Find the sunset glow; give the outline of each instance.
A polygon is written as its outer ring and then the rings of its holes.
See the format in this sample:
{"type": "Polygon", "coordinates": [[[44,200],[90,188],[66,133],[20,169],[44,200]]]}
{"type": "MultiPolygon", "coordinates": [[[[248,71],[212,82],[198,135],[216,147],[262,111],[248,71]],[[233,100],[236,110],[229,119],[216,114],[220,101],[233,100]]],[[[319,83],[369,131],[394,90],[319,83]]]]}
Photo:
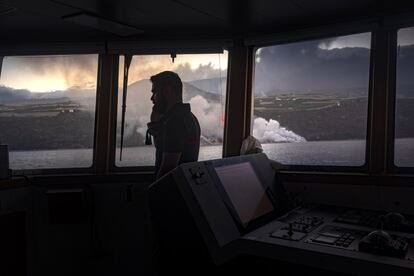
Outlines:
{"type": "MultiPolygon", "coordinates": [[[[227,69],[228,52],[226,51],[221,54],[207,54],[177,55],[173,62],[170,55],[135,55],[132,60],[129,73],[129,84],[145,79],[149,79],[153,75],[166,70],[173,71],[179,74],[183,81],[187,81],[197,79],[202,79],[207,75],[211,75],[214,71],[218,78],[218,76],[227,69]]],[[[120,68],[119,80],[119,84],[122,83],[124,63],[124,59],[121,55],[119,70],[120,68]]]]}
{"type": "MultiPolygon", "coordinates": [[[[32,57],[28,56],[16,57],[4,57],[0,81],[0,85],[6,86],[15,89],[26,89],[32,92],[42,93],[68,89],[74,87],[81,89],[92,89],[96,87],[97,77],[97,55],[81,55],[77,56],[42,56],[32,57]]],[[[148,79],[153,75],[165,70],[175,71],[179,74],[183,81],[198,79],[202,79],[208,76],[220,77],[227,69],[228,51],[221,54],[207,54],[177,55],[173,63],[170,55],[134,55],[131,65],[129,76],[129,84],[144,79],[148,79]]],[[[121,55],[120,62],[120,83],[122,83],[123,58],[121,55]]]]}
{"type": "Polygon", "coordinates": [[[88,89],[96,87],[98,63],[98,55],[66,55],[64,56],[13,56],[4,58],[0,78],[0,85],[15,89],[26,89],[32,92],[41,93],[65,90],[72,87],[76,87],[80,89],[88,89]]]}
{"type": "Polygon", "coordinates": [[[16,76],[13,78],[1,78],[0,84],[15,89],[26,89],[32,92],[42,93],[45,92],[49,92],[68,89],[68,86],[64,78],[59,76],[51,77],[25,76],[16,76]]]}

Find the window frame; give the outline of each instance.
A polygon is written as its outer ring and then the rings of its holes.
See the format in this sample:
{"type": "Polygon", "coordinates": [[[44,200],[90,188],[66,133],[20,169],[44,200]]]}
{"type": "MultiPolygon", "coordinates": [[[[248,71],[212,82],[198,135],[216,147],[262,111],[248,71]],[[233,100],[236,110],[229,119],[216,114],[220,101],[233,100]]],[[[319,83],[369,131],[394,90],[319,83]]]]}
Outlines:
{"type": "MultiPolygon", "coordinates": [[[[126,44],[121,44],[125,49],[111,50],[108,52],[114,52],[118,58],[118,65],[116,72],[119,73],[119,61],[121,56],[127,54],[132,54],[132,57],[137,56],[160,55],[169,55],[174,54],[178,55],[193,54],[221,54],[225,51],[228,51],[228,58],[227,63],[229,66],[230,58],[231,44],[218,41],[216,45],[214,42],[203,46],[197,41],[188,41],[189,45],[184,47],[181,41],[173,47],[157,46],[146,48],[148,43],[138,44],[142,47],[138,47],[130,48],[135,45],[134,43],[126,44]]],[[[149,173],[153,173],[155,169],[155,165],[133,166],[116,166],[116,144],[118,109],[118,74],[114,79],[113,83],[111,107],[111,114],[115,114],[112,119],[109,149],[109,172],[128,172],[149,173]]],[[[226,150],[225,136],[227,124],[227,120],[225,118],[223,133],[223,140],[221,158],[223,158],[226,150]]],[[[225,76],[227,80],[226,95],[226,101],[224,114],[227,114],[227,99],[229,87],[229,70],[227,70],[227,75],[225,76]]]]}
{"type": "MultiPolygon", "coordinates": [[[[366,145],[366,164],[362,167],[285,165],[280,171],[281,175],[291,181],[296,180],[310,181],[332,183],[341,181],[348,178],[352,182],[354,176],[361,184],[383,185],[370,179],[383,179],[379,176],[386,176],[387,182],[397,178],[399,184],[414,177],[414,167],[398,167],[394,165],[395,104],[396,92],[396,59],[397,33],[399,29],[414,26],[414,20],[410,17],[398,17],[378,18],[373,20],[354,21],[346,24],[317,27],[312,27],[296,31],[288,31],[260,37],[248,37],[239,45],[233,45],[234,40],[203,43],[174,42],[175,47],[168,47],[169,42],[162,41],[158,43],[148,42],[128,42],[128,47],[120,47],[116,42],[112,48],[110,43],[56,43],[39,45],[33,44],[24,46],[3,44],[0,48],[0,56],[53,55],[98,54],[98,70],[96,96],[94,140],[92,166],[88,168],[69,168],[13,170],[13,176],[87,173],[134,172],[150,175],[153,171],[154,166],[115,167],[116,117],[113,112],[117,112],[117,100],[118,64],[109,65],[102,61],[103,57],[110,56],[116,57],[119,63],[119,55],[123,53],[146,54],[169,54],[174,51],[178,54],[193,53],[200,53],[200,49],[222,48],[228,51],[228,63],[224,134],[223,141],[223,157],[234,155],[235,150],[228,151],[239,135],[231,132],[232,142],[227,139],[229,126],[234,118],[227,118],[228,108],[237,105],[237,109],[241,108],[235,103],[229,103],[229,99],[234,93],[230,87],[235,78],[241,76],[230,71],[235,46],[248,50],[248,56],[246,60],[247,74],[244,99],[243,128],[240,132],[250,133],[252,107],[254,99],[251,87],[254,80],[254,68],[253,63],[256,50],[261,47],[291,43],[367,32],[371,33],[368,109],[368,115],[366,145]],[[385,66],[387,80],[386,87],[386,121],[381,121],[375,115],[379,112],[371,110],[375,87],[373,78],[375,74],[373,64],[380,62],[376,57],[378,45],[385,47],[388,55],[385,66]],[[381,138],[384,142],[373,141],[372,134],[373,124],[387,129],[385,137],[381,138]],[[102,117],[102,107],[100,102],[105,96],[110,102],[111,109],[102,117]],[[378,42],[373,37],[382,32],[388,33],[388,44],[383,40],[378,42]],[[385,156],[383,160],[376,159],[375,149],[385,149],[385,156]],[[102,123],[108,126],[107,133],[99,133],[98,122],[102,123]],[[110,87],[102,87],[102,81],[114,75],[114,70],[116,74],[115,78],[106,82],[111,84],[110,87]],[[103,95],[102,89],[110,89],[109,95],[103,95]],[[105,68],[110,71],[108,75],[102,76],[102,72],[105,68]],[[97,155],[106,157],[98,163],[97,155]],[[104,150],[105,154],[97,153],[104,150]],[[182,45],[191,45],[186,48],[182,45]]],[[[234,61],[241,59],[239,54],[234,61]]]]}
{"type": "Polygon", "coordinates": [[[46,175],[57,174],[70,174],[75,173],[80,174],[91,173],[95,172],[96,168],[95,159],[97,143],[96,139],[97,135],[98,106],[100,91],[100,85],[99,85],[101,70],[101,56],[99,48],[94,48],[88,42],[74,50],[69,46],[59,44],[57,48],[53,46],[40,45],[36,45],[29,51],[18,48],[10,52],[10,54],[3,53],[4,51],[0,51],[3,58],[6,57],[44,56],[44,57],[58,55],[66,56],[77,55],[97,55],[97,65],[95,107],[94,121],[93,140],[91,166],[87,167],[57,168],[22,169],[11,169],[12,176],[46,175]],[[46,52],[50,51],[50,53],[46,52]]]}
{"type": "Polygon", "coordinates": [[[397,100],[397,80],[398,42],[398,31],[402,29],[409,28],[414,28],[414,22],[412,19],[411,21],[402,23],[398,20],[397,23],[394,21],[392,21],[390,29],[392,33],[391,47],[390,52],[390,70],[388,75],[389,79],[389,83],[388,87],[389,91],[388,114],[387,126],[388,132],[388,139],[389,139],[387,151],[387,157],[386,163],[388,172],[392,174],[410,175],[414,175],[414,167],[407,167],[397,166],[395,163],[395,138],[396,116],[395,116],[397,100]]]}
{"type": "MultiPolygon", "coordinates": [[[[342,173],[368,173],[370,164],[369,155],[371,144],[370,134],[371,124],[371,119],[372,115],[370,109],[370,103],[372,100],[372,94],[373,86],[372,82],[373,68],[373,58],[375,53],[374,44],[374,33],[378,30],[371,25],[361,28],[356,28],[345,25],[341,31],[334,32],[329,28],[326,30],[316,30],[313,35],[304,35],[301,32],[295,33],[290,37],[283,34],[270,39],[268,38],[261,43],[256,43],[252,49],[252,56],[253,60],[259,48],[273,46],[304,42],[321,39],[325,39],[350,35],[354,35],[364,33],[370,33],[371,37],[370,48],[370,59],[368,68],[369,72],[368,83],[368,104],[366,112],[367,112],[366,133],[365,158],[365,163],[361,166],[335,166],[313,165],[294,165],[282,164],[282,172],[291,172],[295,173],[302,172],[306,173],[313,172],[319,173],[324,172],[331,173],[335,172],[342,173]]],[[[252,84],[250,94],[250,100],[251,114],[247,127],[250,134],[252,134],[252,122],[254,111],[254,103],[253,86],[252,84]]],[[[255,63],[253,61],[251,79],[251,83],[254,84],[255,70],[255,63]]]]}

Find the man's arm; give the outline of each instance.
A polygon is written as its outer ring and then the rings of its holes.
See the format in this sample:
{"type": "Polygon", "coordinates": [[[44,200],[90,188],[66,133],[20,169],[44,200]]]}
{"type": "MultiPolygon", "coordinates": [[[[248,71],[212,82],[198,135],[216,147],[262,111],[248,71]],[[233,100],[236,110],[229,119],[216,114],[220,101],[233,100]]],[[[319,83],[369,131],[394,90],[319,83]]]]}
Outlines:
{"type": "Polygon", "coordinates": [[[156,179],[158,179],[171,170],[178,166],[182,153],[180,152],[174,152],[172,153],[163,153],[163,154],[160,167],[158,171],[156,179]]]}

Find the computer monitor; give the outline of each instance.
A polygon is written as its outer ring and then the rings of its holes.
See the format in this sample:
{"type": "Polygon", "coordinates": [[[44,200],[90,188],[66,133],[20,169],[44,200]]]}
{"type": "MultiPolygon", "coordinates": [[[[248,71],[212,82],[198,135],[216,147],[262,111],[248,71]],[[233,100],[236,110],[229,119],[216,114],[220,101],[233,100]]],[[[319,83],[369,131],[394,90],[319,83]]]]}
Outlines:
{"type": "Polygon", "coordinates": [[[223,199],[232,215],[237,222],[241,232],[247,232],[258,226],[273,214],[275,210],[273,198],[269,189],[263,186],[255,170],[250,162],[241,162],[243,163],[230,164],[214,167],[214,170],[220,183],[218,188],[221,192],[223,199]]]}
{"type": "Polygon", "coordinates": [[[167,264],[178,266],[183,260],[195,264],[199,262],[209,262],[209,254],[215,264],[220,264],[239,254],[230,244],[235,244],[244,236],[275,219],[284,210],[283,205],[284,192],[266,155],[262,153],[253,155],[237,156],[214,160],[209,160],[200,162],[184,163],[158,180],[149,187],[149,196],[148,201],[151,213],[152,225],[162,252],[168,252],[165,256],[167,264]]]}

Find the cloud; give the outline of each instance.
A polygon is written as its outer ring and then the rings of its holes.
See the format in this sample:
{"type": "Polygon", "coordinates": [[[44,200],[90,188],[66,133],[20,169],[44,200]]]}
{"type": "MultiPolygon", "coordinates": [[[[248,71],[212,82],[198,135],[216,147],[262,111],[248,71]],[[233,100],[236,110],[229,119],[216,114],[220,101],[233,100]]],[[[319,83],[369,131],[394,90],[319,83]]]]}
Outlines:
{"type": "MultiPolygon", "coordinates": [[[[147,123],[148,123],[152,107],[150,99],[151,93],[151,85],[149,77],[164,70],[172,70],[178,73],[184,82],[217,78],[226,76],[226,70],[219,68],[207,57],[195,67],[190,62],[172,63],[169,55],[157,56],[135,56],[132,61],[129,76],[128,96],[125,123],[125,138],[131,141],[145,137],[147,123]]],[[[66,90],[47,93],[33,93],[27,92],[28,96],[32,95],[39,99],[59,99],[68,98],[80,104],[83,109],[95,114],[96,88],[89,86],[95,85],[97,80],[97,56],[89,55],[82,56],[59,56],[19,58],[12,60],[14,68],[19,69],[24,68],[33,75],[38,77],[47,76],[51,77],[59,75],[64,76],[69,88],[66,90]]],[[[189,101],[193,112],[199,120],[202,130],[202,134],[208,141],[220,142],[223,138],[224,110],[217,97],[187,83],[184,88],[192,91],[183,91],[191,97],[189,101]],[[204,96],[198,95],[200,92],[204,96]]],[[[118,102],[122,103],[123,57],[120,60],[118,102]]],[[[120,133],[121,111],[119,109],[117,118],[118,124],[118,137],[120,133]]],[[[221,62],[227,62],[227,58],[222,58],[221,62]]],[[[137,141],[142,144],[145,141],[137,141]]],[[[121,109],[121,104],[117,106],[121,109]]]]}
{"type": "Polygon", "coordinates": [[[292,92],[297,93],[306,93],[306,91],[331,89],[330,90],[367,87],[368,82],[370,50],[366,48],[359,47],[335,49],[329,50],[318,47],[322,40],[310,41],[265,47],[257,54],[261,61],[255,65],[254,91],[259,95],[272,95],[280,93],[292,92]]]}
{"type": "Polygon", "coordinates": [[[271,119],[268,121],[263,118],[259,117],[254,119],[253,128],[253,136],[257,139],[262,143],[288,142],[306,142],[305,138],[289,130],[284,127],[281,127],[278,121],[271,119]]]}
{"type": "MultiPolygon", "coordinates": [[[[147,80],[143,80],[131,85],[128,91],[127,108],[126,110],[125,139],[143,139],[138,143],[143,143],[145,135],[147,129],[146,125],[149,121],[152,108],[152,104],[150,100],[150,92],[151,83],[147,80]]],[[[222,110],[223,108],[220,103],[214,100],[208,100],[199,94],[190,98],[189,101],[193,114],[198,118],[201,128],[201,133],[205,138],[211,142],[221,142],[223,137],[223,125],[224,121],[222,118],[223,114],[222,110]]],[[[121,109],[122,91],[120,89],[118,99],[119,103],[117,108],[121,109]]],[[[121,110],[119,110],[118,113],[118,126],[120,126],[121,118],[121,110]]],[[[196,89],[195,91],[183,91],[191,95],[198,93],[196,89]]],[[[185,85],[184,89],[192,89],[192,86],[185,85]]],[[[118,127],[118,135],[120,135],[120,127],[118,127]]]]}
{"type": "Polygon", "coordinates": [[[223,137],[223,119],[222,108],[220,104],[216,103],[209,102],[204,98],[199,95],[192,98],[189,102],[191,106],[192,111],[199,121],[201,128],[201,134],[206,137],[213,137],[222,141],[223,137]]]}
{"type": "MultiPolygon", "coordinates": [[[[226,76],[227,70],[225,69],[215,68],[212,62],[205,64],[200,64],[195,68],[188,62],[181,63],[177,62],[173,63],[169,55],[151,55],[149,56],[134,56],[132,60],[128,79],[129,84],[140,80],[147,79],[156,74],[167,70],[176,72],[183,81],[190,81],[211,78],[217,78],[221,76],[226,76]]],[[[124,65],[123,58],[121,58],[119,80],[119,85],[122,86],[124,65]]]]}
{"type": "Polygon", "coordinates": [[[321,49],[328,50],[337,49],[348,48],[359,47],[366,48],[370,48],[371,41],[371,37],[370,33],[359,33],[361,34],[356,34],[338,37],[336,37],[329,39],[325,39],[320,42],[318,46],[321,49]]]}
{"type": "MultiPolygon", "coordinates": [[[[130,84],[143,79],[149,79],[153,75],[166,70],[171,70],[173,66],[172,65],[170,56],[161,55],[163,56],[157,55],[136,55],[138,56],[133,56],[129,70],[128,83],[130,84]]],[[[124,59],[122,55],[120,59],[119,70],[119,86],[122,86],[123,81],[123,77],[124,59]]]]}
{"type": "Polygon", "coordinates": [[[98,64],[98,55],[68,55],[66,56],[17,56],[5,57],[3,65],[1,78],[0,80],[1,84],[16,89],[27,89],[33,92],[41,92],[41,93],[67,89],[74,87],[85,89],[91,89],[96,88],[98,64]]]}
{"type": "Polygon", "coordinates": [[[221,77],[226,76],[227,72],[226,70],[215,69],[212,63],[211,63],[204,65],[200,64],[196,69],[192,69],[189,63],[184,63],[186,64],[180,64],[175,70],[176,73],[180,76],[183,81],[188,81],[204,79],[217,78],[221,77]]]}
{"type": "MultiPolygon", "coordinates": [[[[221,142],[223,138],[223,123],[221,111],[222,108],[220,104],[209,102],[203,97],[198,95],[190,99],[189,103],[190,103],[192,112],[197,118],[201,127],[201,135],[211,142],[221,142]]],[[[136,104],[132,105],[130,104],[127,109],[126,116],[125,132],[124,137],[135,136],[139,134],[140,138],[144,139],[147,129],[147,124],[149,121],[150,111],[146,113],[146,108],[138,108],[143,104],[136,104]]],[[[121,112],[119,112],[118,120],[118,124],[120,127],[121,117],[121,112]]],[[[137,141],[142,143],[145,141],[137,141]]]]}
{"type": "Polygon", "coordinates": [[[328,60],[338,60],[342,59],[346,60],[347,59],[351,60],[353,58],[369,58],[370,53],[369,49],[364,48],[360,47],[355,47],[351,48],[346,48],[340,49],[336,48],[329,50],[325,50],[319,49],[317,52],[317,57],[321,59],[328,60]]]}
{"type": "Polygon", "coordinates": [[[412,28],[408,28],[400,29],[398,32],[398,45],[403,46],[405,46],[414,45],[414,27],[410,27],[412,28]]]}

